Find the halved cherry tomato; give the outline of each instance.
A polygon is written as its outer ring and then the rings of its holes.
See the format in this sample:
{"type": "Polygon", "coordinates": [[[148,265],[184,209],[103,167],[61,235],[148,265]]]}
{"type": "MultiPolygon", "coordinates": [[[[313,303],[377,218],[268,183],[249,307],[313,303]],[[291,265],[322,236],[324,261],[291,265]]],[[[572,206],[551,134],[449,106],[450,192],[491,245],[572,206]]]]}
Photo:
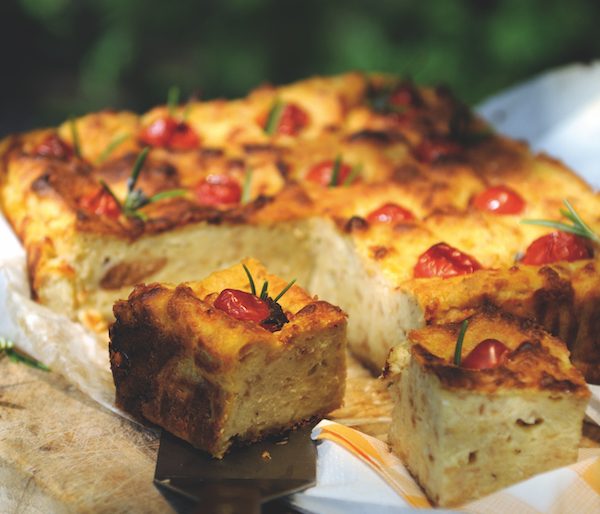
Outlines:
{"type": "Polygon", "coordinates": [[[49,134],[45,139],[34,148],[33,153],[38,156],[45,157],[51,157],[59,159],[66,160],[73,156],[74,152],[71,146],[60,138],[57,134],[49,134]]]}
{"type": "Polygon", "coordinates": [[[231,289],[224,289],[218,296],[214,303],[215,308],[219,309],[235,319],[246,321],[253,321],[259,323],[268,318],[270,314],[270,310],[267,302],[250,293],[239,290],[231,289]]]}
{"type": "Polygon", "coordinates": [[[328,185],[336,186],[343,185],[352,172],[352,168],[350,165],[342,163],[340,165],[335,184],[331,184],[335,163],[333,160],[328,160],[319,163],[312,167],[306,175],[306,179],[312,182],[325,186],[330,186],[328,185]]]}
{"type": "Polygon", "coordinates": [[[521,213],[525,207],[525,201],[519,194],[507,186],[501,185],[490,187],[473,197],[473,206],[479,210],[491,212],[495,214],[499,214],[504,215],[521,213]]]}
{"type": "Polygon", "coordinates": [[[548,264],[560,261],[573,261],[591,258],[593,254],[585,238],[573,234],[560,231],[556,231],[545,235],[535,240],[530,244],[521,260],[522,264],[533,265],[541,265],[548,264]]]}
{"type": "Polygon", "coordinates": [[[294,103],[287,103],[284,107],[282,111],[276,131],[280,134],[295,136],[308,125],[309,117],[305,111],[294,103]]]}
{"type": "Polygon", "coordinates": [[[190,150],[198,147],[200,141],[198,136],[190,126],[184,122],[178,122],[171,117],[163,117],[155,120],[148,126],[142,130],[139,135],[139,139],[142,144],[157,147],[169,148],[177,150],[190,150]]]}
{"type": "Polygon", "coordinates": [[[242,193],[242,189],[238,182],[233,178],[226,175],[208,175],[206,178],[196,185],[195,190],[196,199],[201,205],[214,206],[234,205],[240,202],[242,193]]]}
{"type": "Polygon", "coordinates": [[[420,256],[413,272],[415,278],[438,277],[446,278],[466,274],[472,273],[477,270],[481,269],[481,265],[472,257],[445,243],[438,243],[430,248],[420,256]]]}
{"type": "Polygon", "coordinates": [[[121,215],[121,210],[120,208],[114,199],[104,188],[100,188],[99,190],[93,191],[80,199],[80,204],[81,208],[88,212],[101,216],[106,216],[113,219],[117,219],[121,215]]]}
{"type": "Polygon", "coordinates": [[[436,136],[423,139],[419,145],[413,150],[415,157],[421,162],[430,164],[442,159],[459,157],[462,152],[462,147],[453,141],[443,137],[436,136]]]}
{"type": "Polygon", "coordinates": [[[370,223],[396,223],[404,221],[410,221],[415,219],[414,215],[408,210],[394,203],[387,203],[368,214],[366,219],[370,223]]]}
{"type": "Polygon", "coordinates": [[[477,346],[475,346],[471,351],[461,362],[461,367],[471,369],[489,369],[494,368],[502,364],[506,359],[510,349],[500,341],[492,338],[481,341],[477,346]]]}

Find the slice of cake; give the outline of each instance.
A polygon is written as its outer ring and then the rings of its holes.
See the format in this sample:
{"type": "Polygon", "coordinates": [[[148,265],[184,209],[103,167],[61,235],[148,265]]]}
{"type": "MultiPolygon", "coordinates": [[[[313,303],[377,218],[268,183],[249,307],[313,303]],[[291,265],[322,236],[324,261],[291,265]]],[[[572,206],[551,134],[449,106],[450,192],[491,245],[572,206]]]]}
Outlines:
{"type": "Polygon", "coordinates": [[[116,404],[138,418],[158,425],[218,458],[222,457],[233,444],[250,442],[284,431],[309,420],[318,419],[341,405],[345,386],[346,315],[337,307],[314,299],[296,285],[286,289],[286,282],[268,273],[258,261],[248,259],[241,265],[213,273],[202,281],[178,285],[154,284],[137,286],[126,301],[116,302],[114,309],[116,320],[110,330],[110,358],[116,389],[116,404]]]}
{"type": "Polygon", "coordinates": [[[407,342],[393,349],[388,360],[387,375],[392,378],[395,404],[389,438],[392,450],[400,457],[434,503],[443,506],[457,505],[472,500],[538,473],[569,464],[576,460],[584,412],[590,393],[580,373],[569,361],[569,354],[564,344],[532,323],[489,308],[469,318],[459,359],[455,361],[457,341],[467,325],[458,323],[430,326],[411,332],[407,342]]]}

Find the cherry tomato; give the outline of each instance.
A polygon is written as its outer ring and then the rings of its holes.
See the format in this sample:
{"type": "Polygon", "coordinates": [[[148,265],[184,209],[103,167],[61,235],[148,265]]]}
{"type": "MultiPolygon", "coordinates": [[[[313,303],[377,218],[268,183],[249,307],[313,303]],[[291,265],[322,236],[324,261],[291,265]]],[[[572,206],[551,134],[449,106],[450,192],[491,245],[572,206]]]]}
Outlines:
{"type": "Polygon", "coordinates": [[[458,157],[462,154],[462,149],[460,145],[446,138],[440,137],[430,137],[422,140],[420,144],[413,150],[415,157],[421,162],[429,164],[442,159],[458,157]]]}
{"type": "Polygon", "coordinates": [[[198,147],[200,141],[198,136],[190,126],[184,122],[178,122],[169,116],[157,119],[140,132],[139,139],[142,144],[157,147],[171,148],[177,150],[189,150],[198,147]]]}
{"type": "Polygon", "coordinates": [[[277,132],[280,134],[295,136],[308,124],[309,120],[308,114],[301,108],[295,104],[289,103],[284,107],[280,117],[277,132]]]}
{"type": "Polygon", "coordinates": [[[410,221],[415,219],[414,215],[408,210],[394,203],[387,203],[368,214],[366,219],[370,223],[396,223],[406,221],[410,221]]]}
{"type": "Polygon", "coordinates": [[[38,156],[45,157],[51,157],[59,159],[66,160],[73,156],[74,153],[72,147],[61,139],[57,134],[49,134],[43,141],[34,148],[33,153],[38,156]]]}
{"type": "Polygon", "coordinates": [[[535,240],[530,244],[521,260],[522,264],[533,265],[539,265],[548,264],[560,261],[574,261],[582,259],[587,259],[593,257],[592,252],[585,239],[579,236],[569,233],[560,231],[556,231],[545,235],[535,240]]]}
{"type": "Polygon", "coordinates": [[[121,210],[119,206],[112,196],[103,188],[101,188],[81,198],[80,203],[81,208],[88,212],[101,216],[106,216],[113,219],[117,219],[121,215],[121,210]]]}
{"type": "Polygon", "coordinates": [[[481,265],[473,257],[458,250],[445,243],[438,243],[430,248],[420,256],[417,263],[414,268],[414,278],[439,277],[445,278],[472,273],[477,270],[481,269],[481,265]]]}
{"type": "Polygon", "coordinates": [[[508,347],[498,340],[494,339],[485,339],[476,346],[473,349],[461,362],[461,367],[472,369],[487,369],[494,368],[502,364],[506,359],[509,352],[508,347]]]}
{"type": "Polygon", "coordinates": [[[224,289],[215,300],[214,307],[224,312],[233,318],[244,321],[253,321],[259,323],[268,318],[270,314],[270,310],[267,303],[254,295],[243,291],[232,289],[224,289]]]}
{"type": "Polygon", "coordinates": [[[306,179],[312,182],[325,186],[330,186],[328,185],[337,186],[342,185],[350,175],[352,171],[352,167],[346,164],[342,163],[340,165],[337,177],[335,184],[331,184],[335,162],[332,160],[328,160],[319,163],[312,167],[306,175],[306,179]]]}
{"type": "Polygon", "coordinates": [[[389,98],[389,103],[394,106],[399,106],[406,107],[413,106],[417,105],[420,101],[418,94],[415,89],[409,84],[402,84],[395,89],[391,94],[389,98]]]}
{"type": "Polygon", "coordinates": [[[519,214],[525,209],[525,201],[518,193],[506,186],[500,185],[490,187],[476,195],[473,199],[473,204],[478,210],[491,212],[495,214],[519,214]]]}
{"type": "Polygon", "coordinates": [[[187,123],[181,123],[177,124],[168,144],[169,148],[176,150],[191,150],[197,148],[200,142],[198,135],[195,132],[187,123]]]}
{"type": "Polygon", "coordinates": [[[197,201],[202,205],[211,206],[221,206],[238,204],[241,199],[242,191],[241,187],[237,181],[231,177],[224,175],[209,175],[195,187],[195,193],[197,201]]]}

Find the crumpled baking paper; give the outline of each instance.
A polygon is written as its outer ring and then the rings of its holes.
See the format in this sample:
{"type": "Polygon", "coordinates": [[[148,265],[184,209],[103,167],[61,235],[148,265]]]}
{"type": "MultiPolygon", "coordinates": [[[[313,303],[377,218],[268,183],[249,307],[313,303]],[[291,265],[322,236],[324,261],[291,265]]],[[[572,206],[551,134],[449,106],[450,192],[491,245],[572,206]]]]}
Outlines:
{"type": "MultiPolygon", "coordinates": [[[[547,74],[499,95],[482,104],[478,111],[506,135],[527,139],[536,150],[543,149],[580,171],[583,177],[596,187],[600,187],[600,108],[600,64],[592,66],[572,66],[547,74]]],[[[80,325],[32,301],[26,276],[24,251],[4,219],[0,215],[0,335],[14,341],[19,348],[48,365],[100,404],[122,416],[129,417],[114,406],[114,389],[109,365],[107,345],[99,344],[96,336],[80,325]]],[[[414,511],[373,468],[336,443],[328,440],[319,445],[318,470],[318,486],[293,497],[294,504],[302,511],[329,514],[361,512],[380,513],[414,511]]],[[[569,473],[568,468],[562,468],[511,487],[524,497],[539,496],[546,498],[563,489],[564,473],[569,473]]],[[[587,413],[589,418],[600,425],[600,387],[592,386],[593,398],[587,413]]],[[[479,512],[505,512],[496,510],[479,510],[479,512]]],[[[537,512],[546,512],[542,506],[537,512]]]]}

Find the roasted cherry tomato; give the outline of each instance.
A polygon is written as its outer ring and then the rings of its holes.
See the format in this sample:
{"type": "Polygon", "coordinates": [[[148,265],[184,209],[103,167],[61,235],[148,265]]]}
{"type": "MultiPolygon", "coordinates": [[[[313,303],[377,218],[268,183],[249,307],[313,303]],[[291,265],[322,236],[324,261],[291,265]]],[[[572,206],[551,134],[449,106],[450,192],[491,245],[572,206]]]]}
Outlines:
{"type": "Polygon", "coordinates": [[[415,157],[421,162],[429,164],[444,159],[460,157],[463,148],[458,144],[444,137],[429,137],[422,140],[420,144],[413,150],[415,157]]]}
{"type": "Polygon", "coordinates": [[[481,269],[481,265],[473,257],[458,250],[445,243],[438,243],[430,248],[420,256],[417,263],[414,268],[414,278],[439,277],[446,278],[471,273],[477,270],[481,269]]]}
{"type": "Polygon", "coordinates": [[[545,235],[535,240],[530,244],[521,260],[522,264],[535,265],[541,265],[548,264],[560,261],[574,261],[593,257],[590,247],[584,238],[570,233],[560,231],[556,231],[545,235]]]}
{"type": "Polygon", "coordinates": [[[336,186],[343,185],[352,172],[352,167],[347,164],[341,163],[339,169],[337,176],[337,180],[332,184],[333,173],[335,164],[335,161],[331,160],[327,160],[319,163],[312,167],[306,175],[306,179],[312,182],[325,186],[336,186]]]}
{"type": "Polygon", "coordinates": [[[494,368],[502,364],[506,359],[509,352],[508,347],[498,340],[494,339],[485,339],[476,346],[473,349],[461,362],[461,367],[471,369],[487,369],[494,368]]]}
{"type": "Polygon", "coordinates": [[[121,209],[115,200],[103,187],[81,198],[80,203],[81,208],[88,212],[101,216],[106,216],[113,219],[117,219],[121,213],[121,209]]]}
{"type": "Polygon", "coordinates": [[[72,147],[61,139],[57,134],[49,134],[43,141],[34,148],[33,153],[38,156],[45,157],[49,157],[66,160],[73,156],[74,153],[72,147]]]}
{"type": "Polygon", "coordinates": [[[209,175],[197,185],[195,189],[196,200],[201,204],[208,206],[221,206],[238,204],[241,200],[242,190],[240,185],[234,178],[224,175],[209,175]]]}
{"type": "Polygon", "coordinates": [[[389,103],[394,106],[403,107],[417,106],[420,102],[420,98],[417,92],[414,87],[410,84],[403,84],[394,89],[389,98],[389,103]]]}
{"type": "Polygon", "coordinates": [[[157,119],[140,132],[139,139],[142,144],[157,147],[171,148],[177,150],[190,150],[198,147],[200,142],[198,136],[188,124],[184,122],[178,122],[169,116],[157,119]]]}
{"type": "Polygon", "coordinates": [[[276,132],[280,134],[294,136],[298,134],[303,129],[308,125],[309,119],[308,114],[301,108],[295,104],[289,103],[283,107],[277,127],[276,132]]]}
{"type": "Polygon", "coordinates": [[[501,215],[518,214],[524,210],[525,206],[525,201],[518,193],[506,186],[501,185],[491,187],[481,192],[474,197],[472,202],[475,208],[482,211],[486,211],[501,215]]]}
{"type": "Polygon", "coordinates": [[[394,203],[387,203],[368,214],[366,219],[370,223],[396,223],[406,221],[411,221],[415,219],[414,215],[408,210],[394,203]]]}
{"type": "Polygon", "coordinates": [[[270,314],[270,310],[267,302],[250,293],[239,290],[231,289],[224,289],[218,296],[214,304],[215,308],[219,309],[235,319],[246,321],[253,321],[259,323],[268,318],[270,314]]]}

